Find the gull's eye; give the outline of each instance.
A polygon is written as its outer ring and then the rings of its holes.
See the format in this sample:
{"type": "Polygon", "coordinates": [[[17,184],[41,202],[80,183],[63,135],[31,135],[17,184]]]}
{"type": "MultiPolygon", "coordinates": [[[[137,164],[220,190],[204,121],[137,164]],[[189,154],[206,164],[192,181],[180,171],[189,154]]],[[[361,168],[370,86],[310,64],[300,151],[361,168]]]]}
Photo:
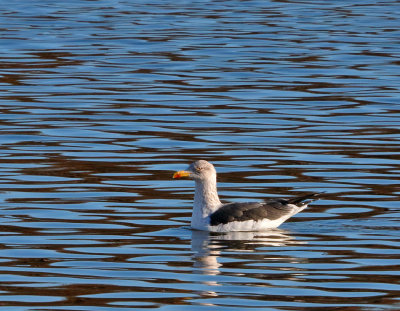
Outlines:
{"type": "Polygon", "coordinates": [[[196,169],[196,172],[199,172],[203,170],[203,167],[196,167],[195,171],[196,169]]]}

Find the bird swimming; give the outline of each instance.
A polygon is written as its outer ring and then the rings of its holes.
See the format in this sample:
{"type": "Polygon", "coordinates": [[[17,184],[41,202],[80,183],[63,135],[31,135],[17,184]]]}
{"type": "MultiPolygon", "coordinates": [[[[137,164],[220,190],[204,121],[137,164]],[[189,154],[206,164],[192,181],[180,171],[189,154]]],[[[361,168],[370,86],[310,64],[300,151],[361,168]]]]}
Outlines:
{"type": "Polygon", "coordinates": [[[187,170],[178,171],[174,173],[173,178],[178,179],[186,177],[193,179],[195,183],[194,203],[191,221],[191,228],[199,230],[217,232],[246,231],[265,231],[277,227],[291,217],[304,209],[314,200],[318,199],[319,193],[314,193],[288,199],[270,199],[260,202],[221,203],[217,190],[217,174],[213,165],[205,160],[199,160],[192,163],[187,170]]]}

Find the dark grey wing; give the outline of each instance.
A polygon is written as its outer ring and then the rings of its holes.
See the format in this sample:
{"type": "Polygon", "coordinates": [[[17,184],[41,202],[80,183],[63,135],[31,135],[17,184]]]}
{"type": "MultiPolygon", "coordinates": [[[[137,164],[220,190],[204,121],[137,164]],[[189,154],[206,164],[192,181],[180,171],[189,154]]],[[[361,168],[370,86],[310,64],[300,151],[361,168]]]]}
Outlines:
{"type": "Polygon", "coordinates": [[[292,207],[288,206],[288,201],[283,199],[276,199],[274,200],[270,200],[266,202],[232,203],[226,204],[212,214],[210,216],[210,225],[215,226],[215,225],[224,224],[235,221],[259,220],[266,219],[274,220],[286,215],[292,211],[292,207]]]}

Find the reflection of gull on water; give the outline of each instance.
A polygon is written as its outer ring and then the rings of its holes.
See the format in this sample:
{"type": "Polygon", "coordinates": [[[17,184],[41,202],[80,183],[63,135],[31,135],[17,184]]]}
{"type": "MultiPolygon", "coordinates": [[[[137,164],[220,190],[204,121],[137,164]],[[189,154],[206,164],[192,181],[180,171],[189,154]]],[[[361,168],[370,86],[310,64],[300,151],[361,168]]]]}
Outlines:
{"type": "Polygon", "coordinates": [[[290,234],[290,232],[278,229],[264,232],[231,232],[220,234],[210,234],[210,232],[193,230],[192,233],[192,250],[194,253],[194,267],[199,268],[201,273],[205,274],[214,275],[219,273],[219,268],[221,265],[218,261],[218,257],[223,249],[227,249],[242,252],[250,252],[261,246],[272,246],[277,247],[296,244],[302,244],[305,242],[298,242],[290,234]]]}
{"type": "Polygon", "coordinates": [[[192,247],[195,273],[211,276],[203,280],[202,284],[206,286],[206,290],[202,291],[202,295],[210,297],[214,297],[219,296],[217,292],[213,291],[213,287],[219,286],[218,280],[212,277],[213,276],[220,274],[220,268],[224,265],[218,262],[218,258],[224,250],[240,252],[256,252],[258,247],[279,247],[296,244],[304,244],[305,242],[296,241],[294,237],[290,235],[290,232],[278,229],[276,229],[266,232],[230,232],[222,234],[217,234],[204,231],[192,230],[192,247]]]}
{"type": "Polygon", "coordinates": [[[200,269],[199,271],[204,274],[214,275],[219,273],[218,268],[222,265],[217,262],[217,256],[220,254],[218,245],[210,245],[210,236],[208,232],[204,231],[200,231],[194,230],[192,233],[192,250],[194,253],[193,257],[194,259],[194,267],[200,269]]]}
{"type": "MultiPolygon", "coordinates": [[[[289,242],[292,243],[294,242],[294,237],[290,236],[288,231],[277,229],[274,230],[261,232],[232,232],[226,233],[219,235],[213,237],[214,240],[219,240],[226,241],[227,246],[234,246],[228,241],[236,241],[235,245],[241,245],[246,247],[241,247],[239,246],[238,250],[244,251],[249,250],[248,245],[274,246],[286,246],[289,242]]],[[[254,251],[254,249],[249,249],[254,251]]]]}

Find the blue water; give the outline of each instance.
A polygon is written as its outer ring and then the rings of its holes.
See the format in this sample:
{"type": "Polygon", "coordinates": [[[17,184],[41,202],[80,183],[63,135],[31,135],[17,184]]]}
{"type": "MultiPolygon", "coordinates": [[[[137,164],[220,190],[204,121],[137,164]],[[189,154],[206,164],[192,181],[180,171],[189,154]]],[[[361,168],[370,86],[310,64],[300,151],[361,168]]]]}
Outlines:
{"type": "Polygon", "coordinates": [[[65,2],[43,1],[20,1],[0,8],[0,145],[0,311],[79,310],[201,310],[232,311],[248,309],[268,310],[400,310],[399,266],[400,244],[399,238],[400,116],[400,25],[398,1],[119,1],[71,1],[65,2]],[[306,192],[325,192],[324,197],[277,229],[261,233],[211,234],[189,230],[194,184],[188,180],[171,180],[172,174],[197,159],[206,159],[217,167],[220,197],[225,201],[254,201],[277,197],[289,197],[306,192]]]}

